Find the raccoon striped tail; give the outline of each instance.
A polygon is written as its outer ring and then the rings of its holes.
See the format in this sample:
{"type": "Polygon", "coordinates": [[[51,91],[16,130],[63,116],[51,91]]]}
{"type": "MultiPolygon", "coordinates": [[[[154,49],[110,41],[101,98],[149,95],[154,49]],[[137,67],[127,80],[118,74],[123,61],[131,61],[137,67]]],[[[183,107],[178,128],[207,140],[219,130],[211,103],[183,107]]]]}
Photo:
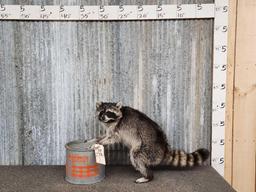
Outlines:
{"type": "Polygon", "coordinates": [[[207,149],[202,148],[190,153],[186,153],[182,150],[172,150],[168,152],[167,153],[163,162],[163,164],[168,165],[170,165],[176,167],[189,167],[198,166],[202,165],[203,162],[208,159],[210,153],[209,152],[207,149]]]}

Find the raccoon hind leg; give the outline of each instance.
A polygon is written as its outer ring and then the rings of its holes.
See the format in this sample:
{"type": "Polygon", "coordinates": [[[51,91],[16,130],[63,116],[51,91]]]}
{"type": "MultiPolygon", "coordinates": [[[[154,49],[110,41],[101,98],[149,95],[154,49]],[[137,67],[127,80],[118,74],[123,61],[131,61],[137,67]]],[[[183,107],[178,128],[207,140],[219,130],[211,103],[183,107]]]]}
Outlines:
{"type": "Polygon", "coordinates": [[[132,164],[136,170],[140,172],[143,177],[139,178],[134,182],[137,183],[145,183],[151,181],[153,178],[153,174],[152,170],[149,169],[146,165],[145,161],[143,161],[143,156],[144,156],[141,152],[137,151],[135,152],[130,152],[130,157],[132,164]]]}
{"type": "Polygon", "coordinates": [[[143,162],[137,161],[139,162],[136,162],[138,166],[137,169],[142,175],[144,177],[141,177],[137,179],[136,179],[135,183],[145,183],[151,181],[153,178],[153,174],[152,170],[151,170],[147,167],[146,166],[143,162]]]}

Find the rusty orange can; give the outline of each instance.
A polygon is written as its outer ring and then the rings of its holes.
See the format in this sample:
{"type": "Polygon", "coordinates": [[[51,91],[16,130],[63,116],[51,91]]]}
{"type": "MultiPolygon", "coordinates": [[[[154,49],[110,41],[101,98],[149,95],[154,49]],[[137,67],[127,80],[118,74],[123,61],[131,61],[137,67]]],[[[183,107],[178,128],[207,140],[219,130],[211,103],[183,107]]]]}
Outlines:
{"type": "Polygon", "coordinates": [[[104,179],[105,175],[105,165],[100,164],[96,163],[96,160],[94,150],[90,148],[94,143],[95,142],[89,141],[89,142],[78,140],[67,143],[65,146],[66,148],[66,175],[65,180],[73,184],[92,184],[98,182],[99,182],[104,179]]]}

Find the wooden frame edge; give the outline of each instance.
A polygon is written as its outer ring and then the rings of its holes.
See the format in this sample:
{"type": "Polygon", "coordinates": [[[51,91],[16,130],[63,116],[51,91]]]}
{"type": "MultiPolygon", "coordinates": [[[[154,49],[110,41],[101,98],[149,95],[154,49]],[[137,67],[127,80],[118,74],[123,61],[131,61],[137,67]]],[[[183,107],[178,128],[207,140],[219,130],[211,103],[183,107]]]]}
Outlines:
{"type": "Polygon", "coordinates": [[[232,185],[233,183],[232,174],[233,176],[233,124],[234,102],[234,86],[235,68],[235,64],[236,36],[237,14],[237,0],[229,0],[229,21],[228,42],[228,46],[227,67],[227,81],[226,79],[227,84],[226,86],[227,90],[226,95],[226,112],[225,116],[226,120],[225,119],[226,124],[225,131],[225,152],[224,173],[224,177],[229,184],[232,185]]]}

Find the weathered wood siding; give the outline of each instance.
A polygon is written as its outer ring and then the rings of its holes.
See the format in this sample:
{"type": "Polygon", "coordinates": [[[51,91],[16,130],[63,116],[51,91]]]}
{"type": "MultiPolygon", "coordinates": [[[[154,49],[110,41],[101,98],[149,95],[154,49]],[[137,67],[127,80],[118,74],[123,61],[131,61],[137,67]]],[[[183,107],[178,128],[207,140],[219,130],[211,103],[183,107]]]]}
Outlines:
{"type": "MultiPolygon", "coordinates": [[[[137,21],[115,22],[46,22],[0,21],[0,164],[44,164],[63,164],[65,160],[65,143],[75,139],[89,139],[101,134],[103,130],[95,117],[95,101],[121,101],[126,105],[130,105],[143,111],[159,123],[167,134],[170,144],[174,147],[192,151],[199,147],[205,147],[210,149],[211,117],[212,58],[213,20],[172,20],[168,21],[137,21]]],[[[125,150],[120,146],[111,146],[108,155],[108,162],[121,164],[129,162],[125,150]]],[[[60,1],[2,1],[7,4],[60,4],[60,1]]],[[[97,4],[97,1],[61,1],[63,5],[97,4]]],[[[198,1],[162,1],[162,3],[194,3],[198,1]]],[[[143,1],[149,4],[156,4],[158,1],[143,1]]],[[[136,1],[132,0],[123,4],[136,4],[136,1]]],[[[118,5],[120,1],[110,1],[118,5]]],[[[212,3],[212,1],[199,1],[203,2],[212,3]]],[[[108,1],[102,1],[106,6],[108,1]]]]}

